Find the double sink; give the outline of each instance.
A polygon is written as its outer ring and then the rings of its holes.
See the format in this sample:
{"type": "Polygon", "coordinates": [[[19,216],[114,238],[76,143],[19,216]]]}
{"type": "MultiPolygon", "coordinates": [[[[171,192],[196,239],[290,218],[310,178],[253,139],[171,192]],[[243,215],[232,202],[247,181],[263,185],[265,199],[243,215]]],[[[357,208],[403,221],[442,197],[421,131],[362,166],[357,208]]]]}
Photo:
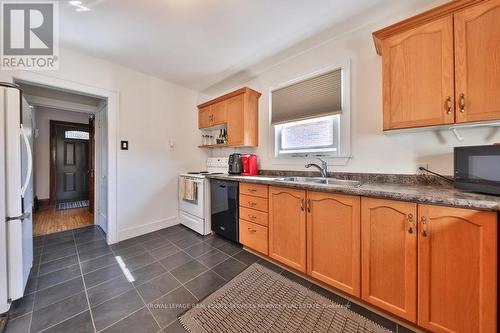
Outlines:
{"type": "Polygon", "coordinates": [[[347,180],[334,178],[312,177],[286,177],[284,178],[280,178],[277,180],[284,181],[302,183],[307,183],[320,184],[340,186],[358,187],[362,185],[361,181],[353,180],[347,180]]]}
{"type": "Polygon", "coordinates": [[[275,177],[255,176],[256,179],[277,181],[288,182],[300,183],[311,184],[319,184],[336,186],[357,187],[362,185],[362,181],[352,180],[347,180],[334,178],[312,177],[285,177],[279,178],[275,177]]]}

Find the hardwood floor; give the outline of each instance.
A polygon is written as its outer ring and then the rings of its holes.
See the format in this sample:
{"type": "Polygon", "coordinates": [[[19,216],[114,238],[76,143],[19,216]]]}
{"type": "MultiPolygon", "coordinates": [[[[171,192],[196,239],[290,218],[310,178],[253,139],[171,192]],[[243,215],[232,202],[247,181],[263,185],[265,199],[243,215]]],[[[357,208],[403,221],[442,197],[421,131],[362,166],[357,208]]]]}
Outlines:
{"type": "Polygon", "coordinates": [[[33,215],[33,236],[40,236],[58,232],[68,230],[79,228],[93,224],[93,214],[89,211],[88,207],[75,209],[61,210],[56,210],[54,206],[42,207],[35,213],[33,215]]]}

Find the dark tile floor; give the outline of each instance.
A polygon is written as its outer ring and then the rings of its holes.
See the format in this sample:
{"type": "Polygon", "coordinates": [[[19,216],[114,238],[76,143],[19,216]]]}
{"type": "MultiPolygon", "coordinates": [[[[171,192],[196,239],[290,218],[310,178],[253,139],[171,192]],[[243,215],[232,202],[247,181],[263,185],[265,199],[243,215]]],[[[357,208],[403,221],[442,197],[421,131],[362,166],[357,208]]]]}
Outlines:
{"type": "MultiPolygon", "coordinates": [[[[98,332],[185,332],[176,319],[178,315],[222,286],[250,265],[256,261],[338,302],[349,305],[348,301],[245,251],[238,245],[216,236],[203,237],[184,227],[178,225],[108,246],[101,228],[95,226],[34,238],[35,262],[24,297],[13,304],[7,326],[6,333],[45,332],[70,332],[75,333],[98,332]]],[[[396,331],[398,325],[357,305],[352,305],[352,309],[381,324],[396,331]]]]}

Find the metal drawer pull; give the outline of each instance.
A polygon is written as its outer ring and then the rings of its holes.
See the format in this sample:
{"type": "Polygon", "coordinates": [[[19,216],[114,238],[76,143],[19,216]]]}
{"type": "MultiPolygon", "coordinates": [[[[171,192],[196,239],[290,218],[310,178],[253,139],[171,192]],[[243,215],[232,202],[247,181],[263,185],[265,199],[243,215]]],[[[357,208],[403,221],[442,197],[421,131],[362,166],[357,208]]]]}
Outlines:
{"type": "Polygon", "coordinates": [[[307,211],[310,212],[311,212],[311,201],[309,198],[307,201],[307,211]]]}
{"type": "Polygon", "coordinates": [[[452,112],[452,98],[453,97],[449,96],[446,101],[446,106],[447,112],[446,112],[449,116],[452,112]]]}
{"type": "Polygon", "coordinates": [[[256,219],[257,217],[253,215],[249,215],[247,216],[251,219],[256,219]]]}
{"type": "Polygon", "coordinates": [[[250,233],[254,233],[257,231],[254,229],[248,228],[248,230],[250,233]]]}
{"type": "Polygon", "coordinates": [[[421,219],[422,227],[423,227],[422,230],[422,235],[423,237],[427,237],[428,233],[427,234],[427,229],[426,224],[427,226],[427,218],[424,216],[423,215],[421,219]]]}
{"type": "Polygon", "coordinates": [[[301,210],[304,211],[304,199],[301,199],[301,210]]]}
{"type": "Polygon", "coordinates": [[[250,192],[256,192],[256,189],[253,189],[251,188],[247,190],[250,192]]]}
{"type": "Polygon", "coordinates": [[[465,99],[465,95],[466,94],[462,93],[460,95],[460,112],[463,113],[465,112],[465,105],[466,107],[465,99]]]}
{"type": "Polygon", "coordinates": [[[257,205],[256,204],[255,202],[248,202],[249,206],[253,207],[257,205]]]}
{"type": "Polygon", "coordinates": [[[412,234],[413,232],[413,215],[414,214],[410,213],[408,215],[408,222],[409,226],[408,229],[408,233],[412,234]]]}

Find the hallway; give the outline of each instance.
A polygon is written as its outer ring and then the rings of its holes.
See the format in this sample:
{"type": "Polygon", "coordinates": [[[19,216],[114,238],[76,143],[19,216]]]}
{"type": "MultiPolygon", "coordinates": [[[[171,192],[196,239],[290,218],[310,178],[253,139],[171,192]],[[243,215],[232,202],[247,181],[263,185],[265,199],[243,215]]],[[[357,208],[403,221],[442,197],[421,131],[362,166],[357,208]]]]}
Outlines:
{"type": "Polygon", "coordinates": [[[37,212],[33,213],[33,235],[34,237],[52,234],[55,233],[80,228],[94,224],[93,214],[89,211],[89,207],[63,210],[56,210],[54,206],[47,206],[45,207],[41,207],[37,212]]]}

